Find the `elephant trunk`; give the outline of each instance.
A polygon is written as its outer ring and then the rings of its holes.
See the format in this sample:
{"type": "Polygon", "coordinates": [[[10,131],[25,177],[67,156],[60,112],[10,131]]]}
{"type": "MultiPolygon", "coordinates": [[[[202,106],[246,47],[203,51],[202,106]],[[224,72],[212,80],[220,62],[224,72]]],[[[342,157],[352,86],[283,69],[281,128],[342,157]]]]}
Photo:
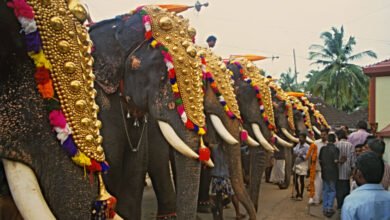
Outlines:
{"type": "Polygon", "coordinates": [[[196,218],[198,196],[198,192],[200,179],[200,163],[196,160],[189,158],[185,157],[181,154],[176,151],[174,153],[175,158],[176,172],[176,195],[177,219],[195,220],[196,218]],[[190,189],[197,189],[195,190],[188,190],[190,189]]]}
{"type": "Polygon", "coordinates": [[[264,149],[260,148],[250,148],[250,175],[249,173],[250,179],[249,194],[252,201],[257,212],[258,208],[258,201],[260,189],[261,184],[262,176],[264,172],[267,159],[269,159],[269,155],[264,149]]]}
{"type": "Polygon", "coordinates": [[[227,146],[226,150],[228,158],[229,169],[230,177],[233,189],[238,199],[242,204],[246,210],[249,216],[249,219],[256,219],[256,211],[254,206],[244,186],[243,175],[242,170],[243,172],[241,161],[241,155],[240,148],[239,144],[237,144],[233,146],[227,146]]]}

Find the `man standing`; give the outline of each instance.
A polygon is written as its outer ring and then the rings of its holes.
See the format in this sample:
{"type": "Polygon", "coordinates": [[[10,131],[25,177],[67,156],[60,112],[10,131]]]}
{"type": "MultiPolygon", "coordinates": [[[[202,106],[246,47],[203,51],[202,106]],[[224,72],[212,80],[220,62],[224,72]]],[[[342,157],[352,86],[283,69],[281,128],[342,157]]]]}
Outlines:
{"type": "Polygon", "coordinates": [[[366,140],[366,138],[370,135],[367,131],[367,123],[364,121],[359,121],[357,125],[357,128],[358,130],[352,133],[348,136],[348,140],[353,146],[354,147],[359,144],[363,144],[366,140]]]}
{"type": "MultiPolygon", "coordinates": [[[[370,151],[375,153],[382,159],[383,159],[383,155],[385,151],[385,143],[381,140],[376,138],[374,139],[369,139],[367,142],[367,147],[364,147],[366,151],[370,151]]],[[[389,190],[390,182],[390,166],[388,163],[384,162],[384,174],[381,183],[383,186],[385,190],[389,190]]]]}
{"type": "Polygon", "coordinates": [[[336,138],[335,134],[328,134],[328,144],[322,148],[320,152],[319,159],[321,167],[323,184],[323,214],[327,217],[331,217],[335,213],[333,209],[334,200],[336,195],[336,182],[338,178],[339,149],[334,145],[336,138]]]}
{"type": "Polygon", "coordinates": [[[341,209],[344,199],[350,192],[350,178],[353,167],[356,159],[355,154],[355,150],[351,143],[347,141],[347,135],[345,130],[341,129],[336,132],[339,140],[336,144],[336,146],[339,150],[340,154],[339,162],[340,160],[339,167],[339,175],[336,185],[336,187],[337,209],[341,209]]]}
{"type": "Polygon", "coordinates": [[[308,166],[306,159],[307,151],[308,153],[309,146],[306,142],[306,135],[305,133],[301,133],[300,135],[299,133],[299,142],[293,150],[294,154],[296,157],[293,168],[294,174],[294,182],[296,193],[296,200],[298,201],[302,201],[303,197],[304,183],[304,179],[307,174],[308,166]],[[300,184],[298,182],[299,180],[300,184]]]}
{"type": "Polygon", "coordinates": [[[353,173],[353,177],[357,183],[359,187],[353,191],[350,195],[346,197],[342,209],[341,219],[345,220],[366,219],[390,219],[390,192],[386,191],[380,183],[384,172],[384,164],[382,159],[372,152],[367,152],[360,155],[357,159],[355,169],[353,173]]]}
{"type": "Polygon", "coordinates": [[[215,36],[211,35],[207,38],[207,39],[206,41],[209,47],[210,48],[214,48],[214,47],[216,43],[217,38],[215,36]]]}
{"type": "Polygon", "coordinates": [[[322,186],[321,167],[319,161],[318,162],[320,149],[327,144],[328,132],[329,130],[326,128],[322,128],[321,131],[321,138],[315,141],[310,147],[307,155],[306,158],[310,160],[310,183],[309,191],[310,189],[309,196],[310,198],[308,203],[310,204],[314,204],[318,205],[320,203],[322,191],[322,186]]]}

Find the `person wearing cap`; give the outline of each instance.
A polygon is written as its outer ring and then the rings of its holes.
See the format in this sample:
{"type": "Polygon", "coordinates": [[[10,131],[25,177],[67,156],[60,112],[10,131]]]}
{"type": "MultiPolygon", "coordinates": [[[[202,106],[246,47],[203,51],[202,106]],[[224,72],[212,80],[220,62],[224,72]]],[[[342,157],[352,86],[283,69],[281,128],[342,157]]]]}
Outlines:
{"type": "Polygon", "coordinates": [[[215,36],[211,35],[207,38],[207,39],[206,41],[209,47],[210,48],[214,48],[215,44],[216,44],[217,38],[215,36]]]}
{"type": "Polygon", "coordinates": [[[384,172],[384,161],[373,152],[365,152],[359,156],[356,160],[355,168],[353,172],[353,177],[359,187],[353,191],[345,198],[343,206],[342,205],[341,219],[345,220],[366,219],[390,219],[390,192],[386,191],[380,183],[384,172]]]}

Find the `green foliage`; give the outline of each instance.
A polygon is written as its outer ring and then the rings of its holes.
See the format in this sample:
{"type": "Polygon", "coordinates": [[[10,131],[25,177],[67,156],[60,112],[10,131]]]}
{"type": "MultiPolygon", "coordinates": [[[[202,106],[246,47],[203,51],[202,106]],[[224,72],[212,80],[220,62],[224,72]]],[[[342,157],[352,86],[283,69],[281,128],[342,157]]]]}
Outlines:
{"type": "Polygon", "coordinates": [[[324,45],[314,44],[310,46],[309,59],[313,61],[313,64],[318,64],[323,68],[319,70],[313,70],[306,76],[309,80],[307,84],[306,90],[313,94],[313,95],[323,97],[325,102],[341,110],[347,111],[351,111],[357,107],[361,106],[367,103],[368,93],[368,77],[365,76],[360,66],[350,63],[365,56],[376,58],[376,54],[370,50],[355,54],[352,54],[353,48],[356,44],[356,41],[354,37],[349,37],[347,41],[343,41],[344,35],[344,30],[342,26],[339,31],[336,27],[332,27],[332,31],[322,33],[320,38],[324,41],[324,45]]]}
{"type": "Polygon", "coordinates": [[[305,87],[305,82],[300,83],[296,83],[296,76],[292,73],[290,67],[287,72],[281,74],[280,76],[279,83],[281,88],[285,91],[303,92],[303,91],[305,87]]]}

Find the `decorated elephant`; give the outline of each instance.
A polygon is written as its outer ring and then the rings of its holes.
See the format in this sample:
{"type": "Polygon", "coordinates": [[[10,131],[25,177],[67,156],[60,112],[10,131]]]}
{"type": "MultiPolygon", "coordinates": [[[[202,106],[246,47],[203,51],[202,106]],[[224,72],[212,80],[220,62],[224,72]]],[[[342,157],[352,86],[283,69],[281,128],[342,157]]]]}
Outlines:
{"type": "Polygon", "coordinates": [[[11,193],[17,207],[24,219],[90,219],[119,217],[112,210],[115,201],[105,190],[101,175],[108,168],[99,134],[100,123],[97,119],[97,106],[94,101],[93,78],[91,67],[90,42],[86,31],[78,20],[79,5],[73,1],[73,6],[63,1],[34,1],[14,0],[15,1],[0,1],[0,26],[1,34],[0,70],[1,74],[0,89],[0,138],[0,154],[11,193]]]}
{"type": "Polygon", "coordinates": [[[321,134],[321,133],[320,129],[324,128],[328,128],[329,129],[330,127],[327,122],[325,118],[320,112],[320,111],[316,109],[315,104],[309,101],[309,100],[306,96],[302,95],[303,96],[299,97],[300,100],[304,106],[308,107],[308,110],[310,115],[310,119],[314,133],[315,139],[319,139],[321,134]]]}
{"type": "Polygon", "coordinates": [[[262,80],[257,68],[250,61],[245,58],[236,58],[238,59],[231,60],[227,67],[233,72],[234,85],[240,110],[244,124],[244,128],[248,129],[249,136],[257,137],[256,138],[263,148],[255,147],[250,149],[250,168],[249,193],[252,201],[256,209],[258,208],[258,198],[260,189],[260,185],[265,166],[266,161],[269,157],[271,152],[275,152],[276,148],[271,142],[271,140],[274,136],[273,129],[275,128],[272,103],[270,92],[266,84],[262,80]]]}
{"type": "MultiPolygon", "coordinates": [[[[125,110],[115,120],[126,120],[128,111],[131,118],[137,117],[132,112],[143,114],[148,113],[150,122],[147,134],[154,136],[149,138],[144,137],[145,141],[152,142],[147,144],[150,151],[161,147],[163,158],[158,158],[158,154],[148,155],[149,159],[153,157],[164,162],[168,143],[175,149],[176,183],[176,205],[177,219],[195,219],[200,167],[199,159],[212,166],[204,146],[201,136],[205,134],[205,117],[203,111],[203,97],[201,75],[201,61],[191,41],[195,34],[195,29],[188,27],[188,21],[165,10],[155,6],[144,6],[131,13],[98,23],[90,29],[90,34],[95,46],[93,55],[95,60],[94,68],[96,72],[97,89],[107,97],[110,103],[114,101],[117,108],[125,110]],[[167,142],[160,141],[161,133],[167,142]]],[[[129,142],[134,141],[133,146],[136,146],[136,134],[116,149],[107,149],[107,157],[112,167],[111,171],[107,176],[107,188],[114,194],[121,193],[122,187],[128,187],[129,176],[120,169],[124,156],[125,148],[129,148],[129,142]],[[123,185],[119,185],[110,179],[119,180],[123,185]]],[[[138,218],[141,213],[131,213],[127,207],[130,195],[127,193],[119,196],[117,208],[119,213],[126,218],[138,218]]],[[[165,163],[164,174],[170,173],[165,163]]],[[[112,132],[103,129],[103,134],[112,132]]],[[[108,116],[103,122],[111,120],[108,116]]],[[[121,125],[118,131],[126,127],[121,125]]],[[[104,115],[110,116],[109,110],[104,115]]],[[[101,115],[106,111],[102,108],[101,115]]],[[[139,172],[143,175],[145,169],[139,172]]],[[[151,161],[152,164],[160,162],[151,161]]]]}
{"type": "MultiPolygon", "coordinates": [[[[272,93],[272,98],[274,105],[275,118],[279,136],[284,139],[289,140],[290,143],[297,144],[299,141],[296,135],[302,132],[307,132],[307,127],[305,126],[305,122],[302,111],[298,110],[303,108],[297,107],[295,103],[291,101],[289,97],[274,81],[270,80],[268,84],[271,89],[272,93]]],[[[285,161],[285,175],[283,183],[279,184],[279,188],[286,189],[290,185],[292,168],[293,165],[292,160],[292,149],[287,147],[279,148],[280,153],[285,161]]]]}

